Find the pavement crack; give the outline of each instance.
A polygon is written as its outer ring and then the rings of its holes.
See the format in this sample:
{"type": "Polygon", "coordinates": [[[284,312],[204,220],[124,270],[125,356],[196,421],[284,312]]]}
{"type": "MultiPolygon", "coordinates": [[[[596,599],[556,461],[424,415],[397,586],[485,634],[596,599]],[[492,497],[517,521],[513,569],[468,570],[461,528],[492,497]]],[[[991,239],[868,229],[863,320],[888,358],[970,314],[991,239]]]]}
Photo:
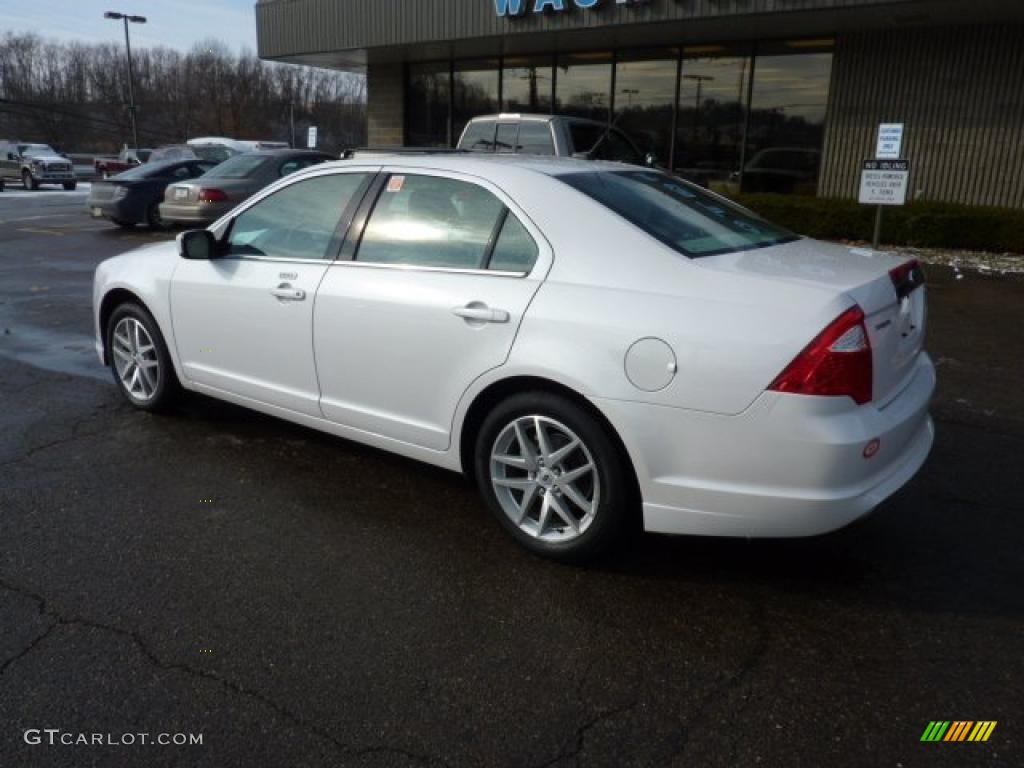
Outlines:
{"type": "Polygon", "coordinates": [[[435,765],[447,768],[448,764],[444,760],[420,754],[394,746],[369,746],[357,747],[341,740],[325,728],[304,718],[268,696],[208,670],[197,668],[187,664],[164,661],[153,651],[139,632],[76,616],[65,616],[52,608],[45,597],[35,592],[15,585],[0,576],[0,588],[28,598],[37,603],[40,615],[52,619],[53,623],[25,648],[0,666],[0,676],[13,664],[30,653],[47,637],[59,627],[78,626],[105,632],[127,639],[134,645],[149,664],[163,671],[176,671],[217,684],[234,694],[259,702],[300,729],[329,743],[345,756],[361,756],[375,753],[400,755],[423,765],[435,765]]]}
{"type": "MultiPolygon", "coordinates": [[[[763,596],[756,592],[751,598],[751,619],[756,631],[756,638],[750,651],[743,660],[735,673],[714,687],[699,704],[694,714],[685,725],[680,743],[666,761],[666,765],[673,765],[677,759],[684,755],[689,745],[691,736],[705,726],[712,716],[719,703],[728,698],[729,694],[742,686],[759,666],[767,653],[769,632],[765,613],[763,596]]],[[[745,703],[731,711],[731,716],[736,719],[750,704],[749,698],[745,703]]],[[[733,750],[737,747],[734,743],[733,750]]],[[[729,764],[737,764],[733,761],[729,764]]]]}

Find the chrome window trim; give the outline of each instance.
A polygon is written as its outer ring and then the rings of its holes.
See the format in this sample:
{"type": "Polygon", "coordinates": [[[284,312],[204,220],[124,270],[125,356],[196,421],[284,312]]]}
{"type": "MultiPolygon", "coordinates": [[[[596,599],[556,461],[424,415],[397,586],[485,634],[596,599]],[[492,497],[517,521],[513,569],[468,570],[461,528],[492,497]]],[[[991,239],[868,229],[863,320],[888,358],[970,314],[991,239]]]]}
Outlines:
{"type": "Polygon", "coordinates": [[[410,264],[393,264],[377,262],[342,260],[337,260],[330,263],[330,266],[358,267],[416,272],[444,273],[478,275],[487,275],[501,277],[526,278],[530,272],[448,267],[438,267],[410,264]]]}

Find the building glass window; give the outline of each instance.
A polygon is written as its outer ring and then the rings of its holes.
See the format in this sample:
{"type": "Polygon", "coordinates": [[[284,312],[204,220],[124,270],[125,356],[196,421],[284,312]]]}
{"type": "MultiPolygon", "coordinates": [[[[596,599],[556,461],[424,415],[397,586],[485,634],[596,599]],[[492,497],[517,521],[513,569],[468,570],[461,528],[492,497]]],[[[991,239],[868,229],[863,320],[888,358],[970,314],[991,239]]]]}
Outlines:
{"type": "Polygon", "coordinates": [[[653,153],[658,162],[666,165],[669,161],[672,137],[671,132],[677,70],[678,51],[671,49],[622,54],[616,64],[615,91],[615,124],[629,136],[643,153],[653,153]]]}
{"type": "Polygon", "coordinates": [[[541,56],[539,57],[509,57],[504,60],[504,67],[501,74],[502,80],[502,99],[501,112],[550,113],[553,76],[552,56],[541,56]]]}
{"type": "Polygon", "coordinates": [[[832,53],[819,47],[830,47],[829,41],[797,41],[771,47],[763,56],[766,46],[760,46],[756,63],[747,140],[746,164],[742,176],[742,191],[815,195],[817,190],[831,71],[832,53]],[[809,49],[809,53],[794,52],[809,49]]]}
{"type": "Polygon", "coordinates": [[[693,182],[720,192],[728,192],[738,178],[743,156],[743,140],[751,61],[748,55],[728,55],[740,51],[731,51],[722,46],[707,45],[684,48],[677,120],[677,141],[673,170],[693,182]]]}
{"type": "Polygon", "coordinates": [[[555,103],[557,114],[587,118],[606,123],[610,118],[612,75],[612,56],[609,52],[596,54],[573,54],[559,57],[556,75],[555,103]]]}
{"type": "Polygon", "coordinates": [[[453,143],[457,142],[469,120],[474,117],[485,114],[492,114],[499,111],[498,98],[500,71],[497,60],[485,61],[456,62],[454,70],[453,85],[453,143]]]}
{"type": "Polygon", "coordinates": [[[405,114],[406,116],[406,143],[410,146],[449,146],[450,140],[449,110],[450,94],[450,66],[447,61],[423,64],[409,64],[405,114]]]}

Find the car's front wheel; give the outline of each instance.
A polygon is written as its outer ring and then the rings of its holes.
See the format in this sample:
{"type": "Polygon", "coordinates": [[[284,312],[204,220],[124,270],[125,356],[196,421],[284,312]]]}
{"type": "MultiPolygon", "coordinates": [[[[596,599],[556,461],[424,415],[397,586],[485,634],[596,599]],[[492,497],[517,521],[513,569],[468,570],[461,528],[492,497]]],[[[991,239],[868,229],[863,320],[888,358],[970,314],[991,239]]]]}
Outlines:
{"type": "Polygon", "coordinates": [[[620,453],[604,425],[572,399],[546,391],[517,394],[500,403],[485,419],[478,434],[475,451],[476,476],[481,493],[501,524],[526,548],[540,555],[568,561],[580,561],[596,556],[614,545],[623,532],[630,498],[629,476],[620,453]]]}
{"type": "Polygon", "coordinates": [[[166,408],[177,398],[180,388],[165,341],[154,319],[146,309],[136,303],[125,303],[114,309],[107,326],[107,349],[114,378],[123,396],[134,406],[143,410],[154,411],[166,408]]]}
{"type": "Polygon", "coordinates": [[[31,190],[36,190],[39,188],[39,184],[28,169],[22,172],[22,179],[23,187],[26,191],[31,190]]]}
{"type": "Polygon", "coordinates": [[[158,231],[169,230],[173,224],[162,218],[159,208],[159,203],[153,202],[147,210],[147,223],[150,229],[158,231]]]}

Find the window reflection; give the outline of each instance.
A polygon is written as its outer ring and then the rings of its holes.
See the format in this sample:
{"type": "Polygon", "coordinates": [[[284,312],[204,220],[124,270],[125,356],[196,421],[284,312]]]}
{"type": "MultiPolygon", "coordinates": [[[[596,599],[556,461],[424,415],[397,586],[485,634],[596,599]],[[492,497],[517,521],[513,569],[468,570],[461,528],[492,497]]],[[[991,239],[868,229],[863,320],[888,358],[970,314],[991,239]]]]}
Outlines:
{"type": "Polygon", "coordinates": [[[502,74],[502,104],[501,111],[510,112],[551,113],[551,96],[553,72],[552,56],[510,58],[505,59],[502,74]]]}
{"type": "Polygon", "coordinates": [[[607,122],[611,101],[612,57],[610,53],[578,54],[559,57],[556,79],[556,110],[558,114],[577,116],[607,122]]]}
{"type": "Polygon", "coordinates": [[[410,64],[405,114],[406,122],[406,143],[411,146],[447,146],[449,142],[449,99],[450,77],[449,65],[446,61],[440,63],[410,64]]]}
{"type": "Polygon", "coordinates": [[[829,52],[805,54],[764,55],[757,58],[747,140],[747,163],[742,176],[742,191],[808,194],[816,194],[820,165],[832,56],[829,52]]]}
{"type": "Polygon", "coordinates": [[[644,153],[651,152],[661,164],[668,164],[670,156],[672,115],[677,71],[677,51],[671,49],[623,54],[616,65],[615,124],[625,132],[644,153]]]}
{"type": "Polygon", "coordinates": [[[498,112],[498,93],[500,72],[497,60],[473,62],[456,62],[453,81],[453,141],[457,142],[467,122],[474,116],[498,112]]]}
{"type": "Polygon", "coordinates": [[[717,191],[727,191],[729,181],[737,175],[742,161],[743,135],[750,63],[750,56],[707,56],[702,49],[686,49],[684,53],[678,118],[675,170],[688,179],[717,191]]]}

